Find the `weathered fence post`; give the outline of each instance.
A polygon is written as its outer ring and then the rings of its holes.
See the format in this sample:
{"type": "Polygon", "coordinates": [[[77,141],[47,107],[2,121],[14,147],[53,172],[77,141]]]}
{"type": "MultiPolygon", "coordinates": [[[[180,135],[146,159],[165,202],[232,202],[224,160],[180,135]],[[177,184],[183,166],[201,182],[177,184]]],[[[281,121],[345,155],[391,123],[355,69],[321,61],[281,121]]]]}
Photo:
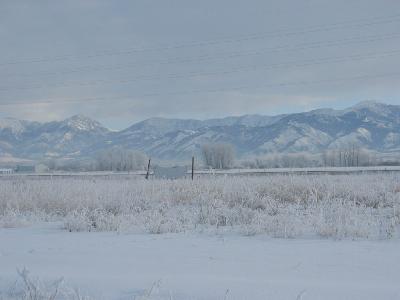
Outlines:
{"type": "Polygon", "coordinates": [[[191,179],[194,180],[194,156],[192,156],[192,162],[191,175],[191,179]]]}
{"type": "Polygon", "coordinates": [[[151,159],[149,159],[148,164],[146,176],[145,178],[148,179],[149,178],[150,168],[151,159]]]}

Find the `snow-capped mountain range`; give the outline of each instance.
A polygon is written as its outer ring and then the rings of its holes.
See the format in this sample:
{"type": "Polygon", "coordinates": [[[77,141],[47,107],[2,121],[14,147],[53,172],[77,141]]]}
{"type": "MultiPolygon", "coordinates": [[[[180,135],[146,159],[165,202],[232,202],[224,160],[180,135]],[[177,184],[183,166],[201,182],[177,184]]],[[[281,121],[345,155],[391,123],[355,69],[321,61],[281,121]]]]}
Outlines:
{"type": "Polygon", "coordinates": [[[273,152],[308,152],[317,153],[327,149],[342,148],[354,144],[360,147],[381,152],[391,152],[400,151],[400,105],[390,105],[374,102],[363,102],[344,110],[322,109],[301,113],[273,116],[249,115],[205,120],[152,118],[135,124],[121,131],[111,131],[92,119],[79,115],[64,120],[45,123],[25,121],[10,118],[0,119],[0,156],[14,157],[37,160],[50,157],[63,158],[92,156],[99,150],[115,146],[121,146],[142,151],[153,157],[165,159],[184,159],[199,151],[202,144],[212,142],[225,142],[233,144],[238,155],[255,155],[273,152]]]}

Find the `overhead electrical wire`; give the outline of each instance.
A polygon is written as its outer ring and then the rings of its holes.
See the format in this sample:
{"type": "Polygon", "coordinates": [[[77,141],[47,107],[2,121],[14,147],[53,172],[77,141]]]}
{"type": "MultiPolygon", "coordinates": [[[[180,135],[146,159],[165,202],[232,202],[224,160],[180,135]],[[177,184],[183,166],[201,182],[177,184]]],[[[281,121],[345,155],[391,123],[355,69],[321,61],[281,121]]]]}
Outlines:
{"type": "Polygon", "coordinates": [[[0,62],[0,66],[35,63],[70,60],[93,58],[103,56],[108,56],[123,55],[140,52],[147,52],[171,50],[185,48],[199,47],[213,45],[239,42],[269,38],[286,37],[296,35],[306,34],[344,29],[349,28],[365,27],[400,22],[400,14],[393,14],[395,15],[349,21],[333,23],[325,25],[292,30],[277,30],[269,32],[238,37],[223,38],[219,39],[197,42],[192,42],[180,44],[173,44],[162,46],[137,48],[133,48],[121,50],[111,50],[93,53],[94,54],[80,55],[74,54],[52,57],[35,58],[26,60],[21,60],[5,62],[0,62]]]}
{"type": "Polygon", "coordinates": [[[342,77],[329,79],[302,81],[275,83],[256,85],[246,85],[212,89],[202,89],[185,91],[175,92],[163,92],[149,93],[133,96],[100,97],[82,98],[76,98],[53,100],[49,99],[45,100],[37,100],[28,102],[24,101],[4,101],[0,103],[0,106],[4,106],[9,105],[13,106],[18,105],[28,105],[47,104],[76,103],[105,101],[116,100],[130,100],[139,98],[143,98],[161,96],[172,96],[192,94],[212,93],[236,91],[244,90],[249,88],[254,89],[278,87],[303,86],[322,84],[327,84],[354,81],[383,78],[396,77],[400,77],[400,72],[395,72],[391,73],[388,73],[372,75],[368,75],[368,74],[349,77],[342,77]]]}
{"type": "Polygon", "coordinates": [[[66,69],[59,71],[53,71],[39,72],[28,74],[5,74],[6,78],[13,77],[25,77],[23,78],[60,75],[97,71],[109,71],[133,68],[146,66],[157,65],[175,64],[179,63],[196,62],[213,61],[224,60],[241,57],[262,55],[268,53],[287,51],[297,51],[322,48],[323,47],[332,47],[350,45],[364,43],[372,43],[378,41],[391,40],[400,37],[400,33],[390,33],[392,34],[382,35],[358,36],[343,39],[305,43],[294,45],[287,44],[258,50],[248,51],[225,52],[214,54],[209,54],[192,57],[183,58],[178,58],[163,60],[151,60],[138,63],[128,63],[113,65],[88,65],[75,68],[66,69]]]}
{"type": "Polygon", "coordinates": [[[171,73],[164,75],[157,74],[151,75],[142,75],[125,79],[107,79],[82,82],[83,81],[75,82],[71,82],[55,84],[35,85],[23,87],[0,87],[0,91],[25,90],[39,89],[48,88],[79,87],[91,86],[109,84],[124,84],[133,83],[142,80],[172,79],[196,77],[200,77],[224,75],[235,73],[270,69],[279,69],[284,68],[286,69],[303,67],[333,63],[337,63],[362,60],[377,58],[383,58],[400,54],[400,49],[393,50],[382,52],[372,52],[365,54],[361,54],[312,59],[301,61],[291,61],[282,63],[270,64],[265,64],[247,65],[235,68],[219,70],[220,71],[206,72],[171,73]]]}
{"type": "MultiPolygon", "coordinates": [[[[298,29],[277,30],[269,32],[203,41],[195,41],[186,43],[163,45],[152,47],[133,48],[104,51],[86,54],[70,54],[61,56],[36,58],[16,61],[0,62],[0,66],[49,62],[76,60],[106,56],[115,56],[143,52],[153,52],[234,43],[271,38],[281,38],[299,35],[353,28],[359,28],[400,22],[400,13],[395,15],[333,23],[325,25],[298,29]]],[[[87,82],[70,82],[53,85],[42,85],[23,87],[2,87],[0,91],[6,91],[16,89],[31,89],[51,87],[84,86],[112,83],[129,83],[141,80],[188,78],[198,76],[209,76],[224,75],[239,72],[247,72],[252,70],[307,67],[307,66],[386,57],[400,54],[400,50],[393,50],[384,52],[332,57],[302,61],[296,61],[266,65],[260,64],[210,72],[169,73],[163,76],[158,74],[154,75],[143,75],[128,79],[106,80],[99,80],[87,82]]],[[[357,76],[305,81],[273,83],[265,83],[257,85],[251,85],[235,86],[211,89],[200,89],[171,92],[155,92],[138,95],[59,99],[38,99],[31,101],[1,101],[0,105],[26,105],[72,103],[83,103],[92,101],[129,100],[148,97],[167,96],[235,91],[249,89],[314,85],[323,84],[332,84],[353,81],[376,79],[400,76],[400,72],[393,73],[356,75],[357,76]]],[[[148,64],[166,64],[184,62],[225,59],[245,56],[258,55],[274,51],[310,49],[324,47],[337,46],[358,43],[365,43],[396,38],[400,36],[399,32],[387,35],[378,35],[366,37],[355,37],[333,41],[305,43],[296,45],[285,45],[252,51],[240,51],[225,53],[200,55],[196,57],[180,58],[157,61],[151,60],[148,64]]],[[[122,65],[110,66],[85,66],[52,73],[48,72],[41,73],[50,75],[63,74],[96,70],[110,70],[127,67],[122,65]]],[[[134,66],[132,63],[129,67],[134,66]]]]}

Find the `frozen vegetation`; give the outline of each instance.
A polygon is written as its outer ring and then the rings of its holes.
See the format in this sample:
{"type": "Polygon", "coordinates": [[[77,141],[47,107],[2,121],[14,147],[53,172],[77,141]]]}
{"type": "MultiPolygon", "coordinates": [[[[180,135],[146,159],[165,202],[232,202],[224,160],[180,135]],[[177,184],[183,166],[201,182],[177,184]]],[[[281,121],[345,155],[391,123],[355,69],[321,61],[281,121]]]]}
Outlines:
{"type": "Polygon", "coordinates": [[[63,229],[70,232],[89,231],[112,231],[132,233],[151,233],[156,234],[186,232],[238,233],[244,235],[264,234],[273,237],[293,238],[300,237],[320,237],[338,239],[346,238],[369,239],[389,239],[397,237],[397,229],[400,222],[400,175],[390,174],[333,175],[305,176],[296,175],[254,176],[206,176],[197,178],[193,181],[184,179],[176,180],[108,179],[90,178],[83,179],[65,178],[43,179],[13,178],[0,180],[0,228],[19,227],[46,221],[60,221],[63,229]]]}
{"type": "Polygon", "coordinates": [[[398,282],[400,260],[398,230],[400,219],[400,175],[396,173],[375,174],[329,175],[277,175],[261,176],[203,175],[193,180],[146,180],[136,177],[118,177],[72,176],[48,178],[34,177],[3,177],[0,182],[0,300],[56,300],[123,299],[171,300],[291,299],[398,299],[400,292],[398,282]]]}

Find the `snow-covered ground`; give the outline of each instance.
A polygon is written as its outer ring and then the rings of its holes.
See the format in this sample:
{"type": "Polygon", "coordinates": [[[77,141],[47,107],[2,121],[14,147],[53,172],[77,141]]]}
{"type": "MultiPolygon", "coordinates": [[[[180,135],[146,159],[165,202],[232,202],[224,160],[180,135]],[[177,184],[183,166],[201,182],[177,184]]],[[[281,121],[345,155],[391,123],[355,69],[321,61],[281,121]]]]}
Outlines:
{"type": "Polygon", "coordinates": [[[178,234],[166,234],[162,235],[72,232],[62,231],[59,223],[48,223],[26,228],[10,229],[0,229],[0,289],[5,297],[17,278],[16,268],[31,270],[32,277],[39,276],[43,282],[51,282],[63,276],[66,285],[80,289],[81,295],[88,295],[95,299],[136,299],[169,299],[339,299],[400,299],[400,241],[366,241],[306,239],[275,239],[262,236],[245,237],[236,235],[178,234]]]}
{"type": "Polygon", "coordinates": [[[173,180],[150,180],[127,178],[58,177],[54,178],[13,178],[0,180],[0,227],[14,227],[32,224],[42,221],[62,221],[65,229],[71,231],[111,231],[137,233],[215,232],[234,232],[245,235],[264,234],[274,237],[309,237],[390,239],[398,235],[397,227],[400,223],[400,174],[389,174],[329,175],[309,175],[241,176],[207,176],[193,181],[185,179],[173,180]]]}
{"type": "Polygon", "coordinates": [[[187,180],[149,180],[126,178],[61,177],[51,178],[6,178],[0,181],[0,299],[70,300],[97,299],[336,299],[400,299],[400,175],[396,173],[379,174],[326,175],[222,176],[210,176],[187,180]],[[57,285],[58,297],[52,297],[57,285]],[[62,276],[66,280],[62,286],[59,280],[62,276]]]}

